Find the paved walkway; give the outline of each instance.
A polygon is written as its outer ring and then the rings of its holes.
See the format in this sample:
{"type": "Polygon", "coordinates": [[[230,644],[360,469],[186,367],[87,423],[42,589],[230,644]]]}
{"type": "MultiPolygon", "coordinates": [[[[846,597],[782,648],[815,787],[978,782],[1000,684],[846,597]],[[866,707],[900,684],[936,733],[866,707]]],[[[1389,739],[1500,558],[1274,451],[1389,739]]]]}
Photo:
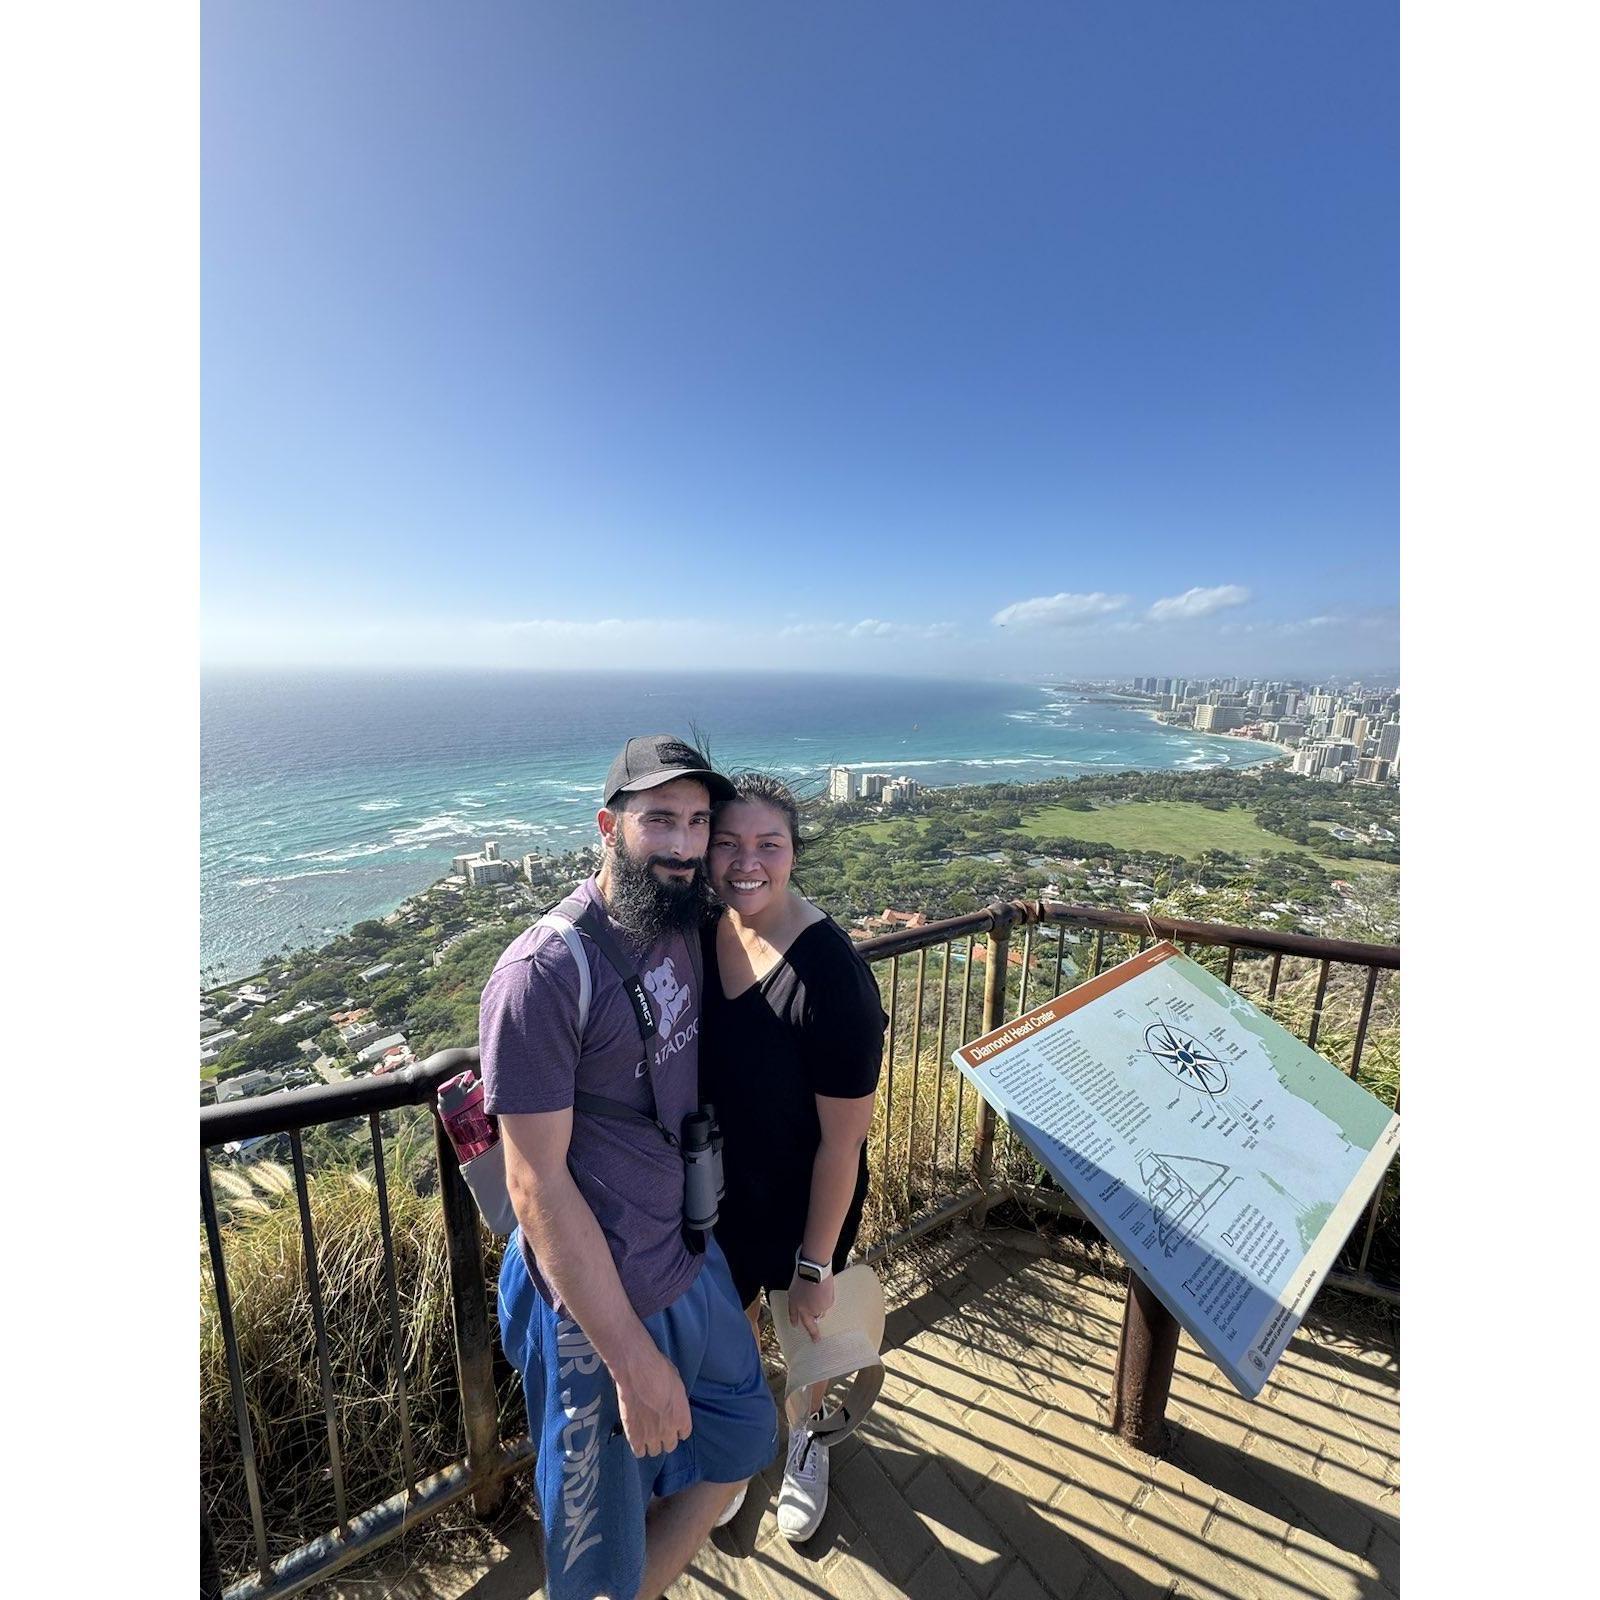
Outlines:
{"type": "MultiPolygon", "coordinates": [[[[1104,1427],[1122,1308],[1121,1274],[1104,1275],[1096,1257],[1070,1240],[996,1229],[958,1232],[885,1273],[891,1302],[884,1391],[869,1421],[834,1452],[830,1509],[814,1539],[797,1548],[778,1535],[771,1514],[782,1460],[671,1593],[673,1600],[805,1600],[905,1596],[920,1600],[1154,1600],[1167,1596],[1209,1600],[1378,1600],[1398,1592],[1398,1356],[1386,1333],[1353,1333],[1314,1313],[1256,1402],[1244,1402],[1184,1336],[1168,1412],[1173,1436],[1167,1456],[1157,1460],[1123,1448],[1104,1427]]],[[[412,1571],[393,1555],[369,1576],[355,1571],[326,1595],[356,1600],[518,1600],[539,1583],[537,1528],[520,1518],[481,1559],[412,1571]]]]}

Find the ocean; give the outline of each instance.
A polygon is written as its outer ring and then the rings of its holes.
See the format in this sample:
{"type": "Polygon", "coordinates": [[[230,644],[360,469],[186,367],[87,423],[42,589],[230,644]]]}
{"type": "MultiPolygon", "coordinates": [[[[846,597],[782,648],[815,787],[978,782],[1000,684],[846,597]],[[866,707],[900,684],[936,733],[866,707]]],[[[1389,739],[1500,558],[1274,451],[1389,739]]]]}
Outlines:
{"type": "Polygon", "coordinates": [[[1167,728],[1137,708],[1028,684],[784,674],[486,673],[268,673],[215,670],[204,675],[201,690],[201,960],[210,982],[246,975],[279,949],[319,944],[364,918],[380,915],[446,872],[453,856],[493,838],[506,858],[574,849],[593,839],[602,777],[624,739],[634,733],[702,731],[717,766],[760,768],[804,788],[818,788],[836,762],[910,775],[931,786],[1038,779],[1125,770],[1184,770],[1253,764],[1280,753],[1273,746],[1167,728]]]}

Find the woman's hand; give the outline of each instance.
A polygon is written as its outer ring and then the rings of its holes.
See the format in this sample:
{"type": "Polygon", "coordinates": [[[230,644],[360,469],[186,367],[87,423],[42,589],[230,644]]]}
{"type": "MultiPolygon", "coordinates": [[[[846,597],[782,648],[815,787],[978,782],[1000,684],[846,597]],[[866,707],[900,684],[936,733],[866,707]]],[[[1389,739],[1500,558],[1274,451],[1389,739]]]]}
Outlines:
{"type": "Polygon", "coordinates": [[[791,1326],[802,1326],[814,1342],[821,1336],[816,1323],[833,1308],[835,1300],[835,1284],[831,1275],[819,1283],[799,1277],[798,1272],[792,1279],[788,1291],[788,1315],[791,1326]]]}

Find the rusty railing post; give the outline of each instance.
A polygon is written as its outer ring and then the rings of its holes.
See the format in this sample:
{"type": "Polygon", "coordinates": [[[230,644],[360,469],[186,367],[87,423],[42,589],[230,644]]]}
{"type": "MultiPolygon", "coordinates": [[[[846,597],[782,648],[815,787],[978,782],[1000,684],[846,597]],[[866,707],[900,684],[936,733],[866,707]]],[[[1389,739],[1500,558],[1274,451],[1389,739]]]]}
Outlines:
{"type": "Polygon", "coordinates": [[[499,1429],[497,1400],[494,1386],[492,1337],[488,1317],[488,1299],[476,1204],[460,1174],[454,1149],[440,1119],[435,1115],[436,1157],[450,1271],[458,1382],[475,1510],[480,1517],[492,1516],[502,1503],[507,1485],[499,1472],[499,1429]]]}
{"type": "Polygon", "coordinates": [[[1112,1430],[1125,1442],[1146,1453],[1158,1454],[1166,1447],[1168,1432],[1165,1417],[1180,1329],[1173,1316],[1130,1266],[1124,1316],[1113,1383],[1112,1430]]]}
{"type": "MultiPolygon", "coordinates": [[[[998,904],[990,908],[995,918],[987,943],[985,982],[980,1037],[1001,1026],[1003,1020],[1008,969],[1010,924],[1013,908],[1008,904],[998,904]]],[[[976,1120],[972,1146],[976,1179],[981,1191],[988,1191],[992,1178],[995,1115],[987,1099],[980,1095],[977,1099],[976,1120]]],[[[990,1202],[982,1198],[972,1212],[972,1225],[980,1227],[985,1223],[990,1202]]]]}

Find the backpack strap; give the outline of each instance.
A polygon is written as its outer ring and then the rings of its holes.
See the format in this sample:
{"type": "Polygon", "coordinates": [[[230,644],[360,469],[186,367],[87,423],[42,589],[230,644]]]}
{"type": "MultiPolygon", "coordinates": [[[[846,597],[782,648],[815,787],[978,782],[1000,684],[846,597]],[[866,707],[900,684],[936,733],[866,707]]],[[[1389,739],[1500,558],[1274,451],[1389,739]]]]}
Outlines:
{"type": "Polygon", "coordinates": [[[605,913],[595,901],[589,901],[575,920],[576,928],[593,941],[605,957],[632,1001],[635,1017],[647,1055],[658,1032],[647,993],[631,961],[611,931],[605,913]]]}
{"type": "Polygon", "coordinates": [[[652,1112],[646,1112],[610,1098],[579,1090],[574,1092],[574,1109],[592,1115],[624,1120],[645,1122],[655,1127],[670,1147],[679,1148],[679,1140],[654,1113],[654,1099],[652,1090],[652,1112]]]}
{"type": "Polygon", "coordinates": [[[538,919],[536,926],[548,927],[556,931],[567,946],[576,964],[579,978],[579,990],[577,1027],[580,1043],[586,1026],[592,993],[592,982],[587,954],[583,946],[583,941],[574,923],[558,909],[554,909],[538,919]]]}
{"type": "MultiPolygon", "coordinates": [[[[592,982],[584,939],[588,936],[613,968],[633,1002],[648,1062],[650,1042],[658,1035],[645,990],[598,908],[591,902],[573,917],[567,909],[572,904],[571,897],[538,919],[537,925],[552,928],[564,940],[577,965],[579,977],[578,1030],[581,1045],[592,998],[592,982]]],[[[647,1122],[656,1128],[670,1147],[677,1148],[680,1140],[659,1119],[649,1070],[642,1075],[652,1101],[648,1112],[607,1097],[580,1090],[574,1092],[574,1109],[592,1115],[647,1122]]]]}

